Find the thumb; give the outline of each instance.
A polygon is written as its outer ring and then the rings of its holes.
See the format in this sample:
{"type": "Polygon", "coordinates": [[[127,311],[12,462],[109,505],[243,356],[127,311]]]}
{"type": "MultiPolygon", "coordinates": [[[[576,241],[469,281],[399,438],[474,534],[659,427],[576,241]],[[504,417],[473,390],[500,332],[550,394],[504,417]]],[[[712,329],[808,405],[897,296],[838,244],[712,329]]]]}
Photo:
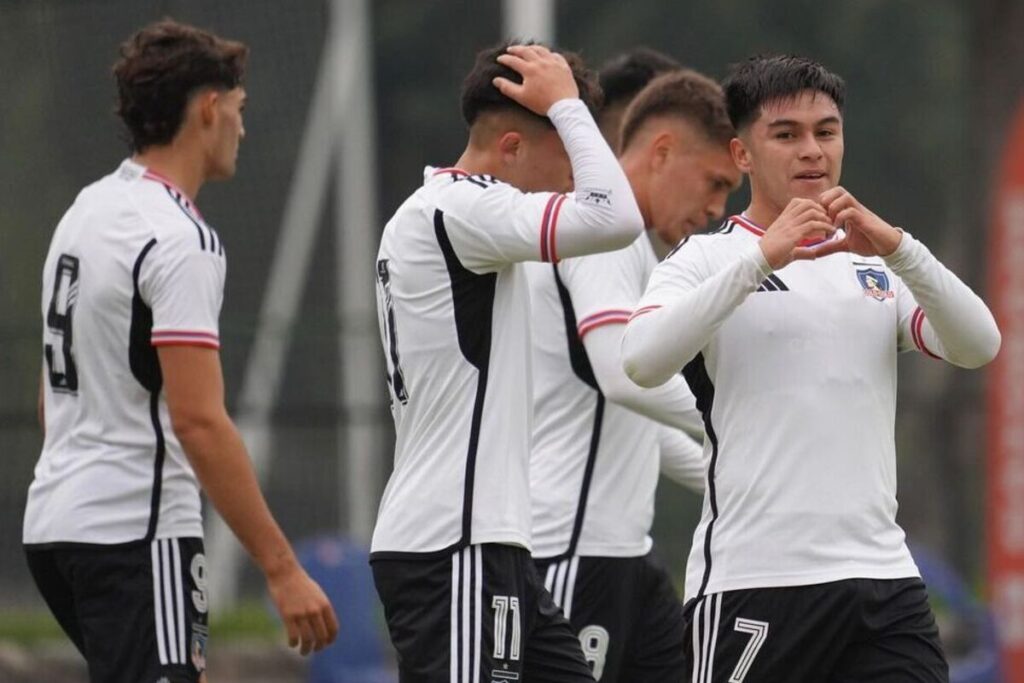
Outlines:
{"type": "Polygon", "coordinates": [[[837,240],[835,239],[827,241],[815,247],[807,250],[813,254],[813,258],[818,258],[840,252],[848,252],[850,249],[848,237],[837,240]]]}

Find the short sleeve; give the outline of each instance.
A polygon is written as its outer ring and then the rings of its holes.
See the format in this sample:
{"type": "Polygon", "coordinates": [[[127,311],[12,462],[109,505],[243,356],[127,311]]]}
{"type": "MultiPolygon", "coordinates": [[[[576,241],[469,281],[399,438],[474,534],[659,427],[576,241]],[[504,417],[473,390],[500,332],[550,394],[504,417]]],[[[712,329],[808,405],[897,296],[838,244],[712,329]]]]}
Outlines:
{"type": "Polygon", "coordinates": [[[222,253],[202,248],[193,234],[182,231],[176,234],[158,237],[141,264],[138,285],[139,293],[143,301],[151,310],[153,320],[151,342],[153,346],[184,345],[219,348],[219,315],[222,303],[226,268],[225,259],[222,253]]]}
{"type": "Polygon", "coordinates": [[[593,329],[610,324],[626,324],[643,292],[646,272],[644,250],[650,251],[647,234],[643,234],[631,245],[621,250],[565,260],[558,265],[559,273],[571,297],[577,322],[577,330],[581,338],[593,329]]]}

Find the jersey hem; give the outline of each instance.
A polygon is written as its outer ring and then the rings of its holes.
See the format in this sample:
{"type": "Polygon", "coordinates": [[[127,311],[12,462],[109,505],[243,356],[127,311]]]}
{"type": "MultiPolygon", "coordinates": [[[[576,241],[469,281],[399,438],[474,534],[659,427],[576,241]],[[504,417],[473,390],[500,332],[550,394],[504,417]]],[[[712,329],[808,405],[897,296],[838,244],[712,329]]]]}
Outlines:
{"type": "Polygon", "coordinates": [[[514,533],[507,535],[498,534],[472,538],[469,542],[460,540],[438,549],[412,550],[386,549],[375,550],[371,548],[370,557],[371,561],[378,559],[435,559],[449,555],[471,545],[494,544],[520,547],[527,551],[532,553],[532,547],[530,541],[520,534],[514,533]]]}
{"type": "MultiPolygon", "coordinates": [[[[921,578],[920,572],[916,565],[912,564],[888,569],[881,569],[877,567],[856,567],[841,571],[798,575],[787,574],[768,577],[748,578],[739,578],[709,581],[703,593],[706,595],[741,590],[794,587],[816,585],[851,579],[893,580],[911,578],[921,578]]],[[[696,597],[696,592],[686,592],[685,601],[696,597]]]]}

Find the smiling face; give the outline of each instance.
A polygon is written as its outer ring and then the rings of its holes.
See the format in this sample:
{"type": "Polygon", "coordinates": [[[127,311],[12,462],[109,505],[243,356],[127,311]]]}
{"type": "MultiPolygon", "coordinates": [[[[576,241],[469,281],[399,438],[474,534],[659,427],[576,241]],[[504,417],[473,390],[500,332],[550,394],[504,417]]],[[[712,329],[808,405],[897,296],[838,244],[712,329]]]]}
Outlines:
{"type": "Polygon", "coordinates": [[[731,143],[732,156],[739,168],[750,176],[752,205],[761,207],[763,212],[776,217],[783,210],[790,200],[797,197],[816,199],[825,191],[839,185],[844,148],[842,118],[839,108],[829,95],[805,89],[794,96],[770,101],[762,105],[759,117],[743,130],[731,143]]]}

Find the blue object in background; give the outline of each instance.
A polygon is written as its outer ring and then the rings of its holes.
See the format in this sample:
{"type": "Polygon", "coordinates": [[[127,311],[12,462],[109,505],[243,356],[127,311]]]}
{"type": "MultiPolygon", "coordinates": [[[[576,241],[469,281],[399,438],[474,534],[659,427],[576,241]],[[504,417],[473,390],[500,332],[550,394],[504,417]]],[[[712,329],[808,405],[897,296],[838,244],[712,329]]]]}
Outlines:
{"type": "Polygon", "coordinates": [[[969,625],[976,638],[971,649],[966,655],[950,660],[950,683],[999,683],[1003,681],[999,668],[999,645],[993,618],[985,606],[975,599],[955,570],[935,555],[919,546],[911,547],[912,555],[921,572],[924,581],[930,594],[939,598],[957,618],[969,625]]]}
{"type": "Polygon", "coordinates": [[[308,539],[298,544],[296,551],[299,561],[311,577],[319,583],[335,608],[340,624],[339,636],[332,645],[312,655],[307,679],[309,683],[397,683],[397,673],[390,658],[378,602],[370,568],[367,549],[356,543],[334,536],[323,536],[308,539]]]}

